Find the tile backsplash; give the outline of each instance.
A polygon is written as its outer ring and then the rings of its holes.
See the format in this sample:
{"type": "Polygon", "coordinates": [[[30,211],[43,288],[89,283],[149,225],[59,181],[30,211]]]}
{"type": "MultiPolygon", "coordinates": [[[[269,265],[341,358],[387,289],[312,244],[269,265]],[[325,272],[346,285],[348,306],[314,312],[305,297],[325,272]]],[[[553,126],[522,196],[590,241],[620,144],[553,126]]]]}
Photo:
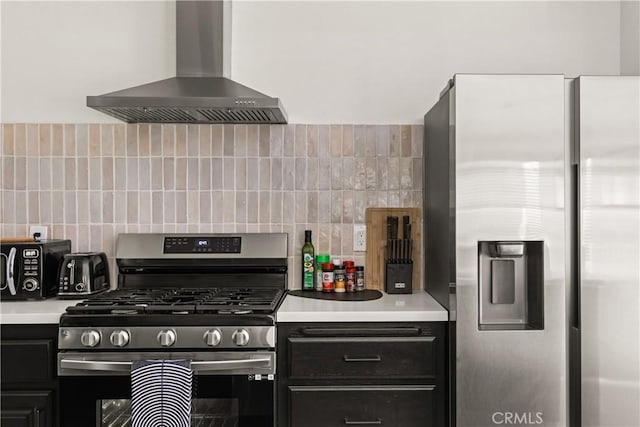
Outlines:
{"type": "Polygon", "coordinates": [[[5,237],[28,236],[29,225],[48,225],[51,238],[70,238],[75,251],[103,251],[107,253],[115,277],[115,238],[121,232],[286,232],[289,236],[289,288],[299,288],[300,262],[298,254],[303,243],[305,229],[312,229],[316,252],[364,263],[364,252],[353,252],[353,224],[364,224],[366,207],[422,207],[422,125],[247,125],[65,124],[2,124],[0,234],[5,237]]]}

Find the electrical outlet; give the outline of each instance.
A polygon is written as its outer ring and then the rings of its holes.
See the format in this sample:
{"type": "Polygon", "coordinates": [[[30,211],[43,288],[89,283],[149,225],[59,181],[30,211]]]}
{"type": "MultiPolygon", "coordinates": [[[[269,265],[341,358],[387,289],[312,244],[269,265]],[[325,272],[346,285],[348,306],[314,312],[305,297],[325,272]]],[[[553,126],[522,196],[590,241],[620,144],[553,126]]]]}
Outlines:
{"type": "Polygon", "coordinates": [[[353,251],[366,251],[366,225],[362,224],[354,225],[353,246],[353,251]]]}
{"type": "Polygon", "coordinates": [[[40,233],[39,240],[47,240],[48,238],[48,227],[46,226],[30,226],[29,233],[30,233],[30,237],[33,237],[35,233],[40,233]]]}

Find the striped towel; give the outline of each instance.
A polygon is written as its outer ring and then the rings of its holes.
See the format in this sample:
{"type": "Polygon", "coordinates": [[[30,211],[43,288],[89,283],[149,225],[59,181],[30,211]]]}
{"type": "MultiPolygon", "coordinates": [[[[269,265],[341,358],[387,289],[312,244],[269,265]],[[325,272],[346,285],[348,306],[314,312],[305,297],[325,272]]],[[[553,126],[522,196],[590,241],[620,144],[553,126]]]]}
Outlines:
{"type": "Polygon", "coordinates": [[[192,374],[189,360],[142,360],[133,362],[131,374],[132,394],[132,427],[189,427],[191,410],[192,374]]]}

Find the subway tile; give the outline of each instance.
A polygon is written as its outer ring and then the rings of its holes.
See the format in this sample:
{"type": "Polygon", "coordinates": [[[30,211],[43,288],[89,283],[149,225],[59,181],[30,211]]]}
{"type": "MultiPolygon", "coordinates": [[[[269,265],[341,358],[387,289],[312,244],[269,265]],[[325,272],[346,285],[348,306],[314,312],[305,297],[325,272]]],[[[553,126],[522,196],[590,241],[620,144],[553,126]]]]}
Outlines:
{"type": "Polygon", "coordinates": [[[176,142],[175,145],[175,157],[186,157],[188,152],[187,141],[187,125],[183,124],[176,124],[175,127],[176,142]]]}
{"type": "Polygon", "coordinates": [[[39,144],[39,156],[51,156],[51,124],[38,124],[39,144]]]}
{"type": "Polygon", "coordinates": [[[283,157],[283,148],[284,140],[283,142],[284,134],[283,136],[284,129],[284,125],[271,125],[270,128],[270,157],[283,157]]]}
{"type": "Polygon", "coordinates": [[[76,196],[76,192],[64,192],[64,206],[65,224],[77,224],[77,213],[76,196]]]}
{"type": "Polygon", "coordinates": [[[331,125],[330,144],[331,145],[330,150],[331,157],[340,157],[344,155],[343,152],[342,142],[343,134],[343,130],[341,125],[331,125]]]}
{"type": "Polygon", "coordinates": [[[234,156],[234,144],[235,132],[234,125],[223,125],[223,156],[234,156]]]}
{"type": "Polygon", "coordinates": [[[342,155],[345,157],[350,157],[354,155],[354,134],[353,125],[342,125],[341,128],[342,136],[341,134],[342,144],[342,155]]]}
{"type": "Polygon", "coordinates": [[[138,191],[127,191],[127,224],[138,224],[138,191]]]}
{"type": "Polygon", "coordinates": [[[401,137],[401,129],[400,125],[390,125],[389,128],[389,157],[397,157],[401,156],[402,152],[401,137]]]}
{"type": "Polygon", "coordinates": [[[127,156],[134,157],[138,157],[138,133],[137,135],[138,127],[136,124],[126,124],[126,152],[127,156]]]}
{"type": "Polygon", "coordinates": [[[307,189],[307,163],[308,159],[304,158],[297,157],[295,160],[295,190],[303,190],[307,189]]]}
{"type": "Polygon", "coordinates": [[[63,224],[65,221],[65,215],[64,217],[65,209],[65,192],[61,191],[52,191],[52,222],[55,224],[63,224]]]}
{"type": "Polygon", "coordinates": [[[238,190],[247,190],[247,158],[235,158],[235,188],[238,190]]]}
{"type": "Polygon", "coordinates": [[[15,157],[15,175],[14,186],[16,190],[25,190],[27,181],[26,174],[27,176],[26,165],[26,157],[15,157]]]}
{"type": "Polygon", "coordinates": [[[318,128],[318,156],[322,158],[327,158],[331,156],[331,150],[332,152],[331,143],[331,127],[328,125],[319,125],[318,128]]]}
{"type": "Polygon", "coordinates": [[[338,159],[339,162],[341,162],[342,168],[340,172],[342,176],[342,188],[351,190],[354,189],[355,177],[355,159],[352,157],[343,157],[342,159],[338,159]]]}
{"type": "Polygon", "coordinates": [[[228,190],[235,190],[235,163],[233,158],[223,158],[223,189],[228,190]]]}
{"type": "Polygon", "coordinates": [[[119,224],[126,224],[127,220],[127,193],[124,191],[115,191],[114,194],[114,223],[119,224]]]}
{"type": "Polygon", "coordinates": [[[200,209],[199,203],[200,199],[200,192],[196,191],[187,192],[187,222],[190,224],[195,224],[197,225],[200,221],[200,215],[199,217],[200,209]]]}
{"type": "Polygon", "coordinates": [[[270,155],[270,125],[259,125],[259,146],[258,148],[260,157],[266,157],[270,155]]]}
{"type": "Polygon", "coordinates": [[[268,158],[260,158],[259,162],[260,174],[260,190],[271,190],[271,160],[268,158]]]}
{"type": "Polygon", "coordinates": [[[199,152],[200,156],[204,157],[208,157],[212,155],[211,127],[210,125],[198,125],[199,129],[199,152]]]}
{"type": "Polygon", "coordinates": [[[400,129],[401,147],[401,157],[410,157],[412,150],[411,125],[401,125],[400,129]]]}
{"type": "Polygon", "coordinates": [[[388,158],[377,158],[376,179],[376,189],[381,190],[388,190],[388,158]]]}
{"type": "Polygon", "coordinates": [[[199,173],[199,180],[198,189],[203,190],[211,190],[211,158],[201,158],[199,159],[195,159],[198,163],[198,171],[192,171],[190,166],[189,170],[190,176],[195,173],[199,173]]]}
{"type": "Polygon", "coordinates": [[[283,152],[283,156],[287,157],[291,157],[295,155],[295,125],[289,124],[284,126],[283,152]]]}
{"type": "MultiPolygon", "coordinates": [[[[332,191],[327,196],[327,202],[330,206],[330,221],[333,223],[343,223],[343,212],[344,208],[343,191],[332,191]]],[[[325,205],[323,200],[320,205],[325,205]]],[[[320,209],[324,209],[324,206],[323,207],[320,209]]]]}
{"type": "Polygon", "coordinates": [[[262,224],[266,224],[270,222],[270,209],[271,211],[270,204],[271,203],[270,196],[270,192],[263,191],[259,193],[259,222],[262,224]]]}
{"type": "Polygon", "coordinates": [[[331,224],[331,253],[337,255],[342,256],[342,224],[331,224]]]}
{"type": "Polygon", "coordinates": [[[27,191],[15,191],[15,224],[26,224],[27,222],[28,203],[27,198],[27,191]]]}
{"type": "Polygon", "coordinates": [[[235,191],[223,191],[223,199],[222,203],[223,217],[223,222],[226,224],[233,223],[235,220],[235,191]]]}
{"type": "Polygon", "coordinates": [[[39,157],[39,176],[40,180],[39,187],[42,190],[51,190],[52,184],[52,172],[51,157],[39,157]]]}
{"type": "Polygon", "coordinates": [[[283,186],[283,179],[282,175],[283,171],[282,158],[273,158],[271,161],[271,190],[282,190],[283,186]]]}
{"type": "Polygon", "coordinates": [[[3,191],[1,197],[2,195],[2,203],[0,207],[1,208],[2,218],[0,219],[0,223],[5,224],[12,224],[16,222],[16,218],[15,214],[16,208],[16,191],[3,191]]]}
{"type": "Polygon", "coordinates": [[[400,165],[400,159],[397,157],[389,157],[387,160],[388,174],[387,172],[388,180],[388,190],[396,190],[400,188],[400,178],[401,174],[400,165]]]}
{"type": "Polygon", "coordinates": [[[219,157],[223,155],[223,125],[210,125],[209,127],[211,136],[210,143],[211,146],[210,153],[211,156],[219,157]]]}
{"type": "Polygon", "coordinates": [[[90,225],[89,229],[90,247],[89,245],[90,250],[98,250],[102,247],[103,241],[102,229],[102,225],[90,225]]]}
{"type": "Polygon", "coordinates": [[[150,190],[151,186],[150,182],[151,176],[150,157],[140,157],[138,160],[138,181],[140,190],[150,190]]]}
{"type": "Polygon", "coordinates": [[[153,156],[162,156],[162,147],[163,143],[162,134],[162,125],[158,124],[150,124],[149,129],[149,134],[150,154],[153,156]]]}
{"type": "Polygon", "coordinates": [[[158,157],[151,157],[151,190],[161,190],[163,187],[163,159],[158,157]]]}
{"type": "Polygon", "coordinates": [[[163,174],[164,190],[175,190],[175,174],[174,170],[175,166],[175,158],[163,158],[163,174]]]}
{"type": "Polygon", "coordinates": [[[371,204],[368,206],[377,206],[381,207],[394,206],[401,206],[403,205],[399,205],[389,204],[388,200],[389,200],[387,191],[377,191],[376,194],[377,199],[374,200],[373,205],[371,204]]]}
{"type": "Polygon", "coordinates": [[[412,188],[413,184],[413,158],[400,158],[400,189],[408,189],[412,188]]]}
{"type": "Polygon", "coordinates": [[[211,194],[211,210],[212,214],[210,222],[217,224],[222,223],[224,218],[223,211],[224,208],[223,203],[223,191],[212,191],[211,194]]]}
{"type": "Polygon", "coordinates": [[[259,217],[259,192],[249,191],[247,194],[247,223],[258,223],[259,217]]]}
{"type": "Polygon", "coordinates": [[[183,157],[175,159],[175,188],[178,190],[185,190],[190,187],[192,179],[191,174],[195,173],[196,185],[192,188],[197,190],[197,165],[192,165],[189,163],[197,162],[197,158],[187,159],[186,157],[183,157]]]}
{"type": "Polygon", "coordinates": [[[308,191],[307,194],[307,222],[312,223],[318,222],[318,213],[319,203],[318,196],[319,196],[317,191],[308,191]]]}
{"type": "Polygon", "coordinates": [[[100,125],[96,124],[88,124],[88,153],[90,157],[97,157],[101,155],[100,125]]]}
{"type": "Polygon", "coordinates": [[[423,157],[423,125],[411,125],[411,152],[413,157],[423,157]]]}
{"type": "Polygon", "coordinates": [[[26,155],[30,157],[39,156],[39,130],[37,124],[26,124],[26,155]]]}
{"type": "MultiPolygon", "coordinates": [[[[366,203],[367,207],[376,207],[380,206],[379,203],[378,192],[376,191],[367,191],[366,194],[366,203]]],[[[385,202],[384,206],[386,207],[387,203],[385,202]]]]}
{"type": "Polygon", "coordinates": [[[63,155],[64,151],[63,126],[62,124],[51,124],[51,155],[59,157],[63,155]]]}
{"type": "Polygon", "coordinates": [[[125,165],[126,165],[126,190],[138,190],[139,186],[138,175],[138,157],[127,157],[125,165]]]}
{"type": "Polygon", "coordinates": [[[307,125],[297,124],[295,127],[295,156],[299,157],[300,156],[304,157],[307,156],[307,125]]]}
{"type": "Polygon", "coordinates": [[[12,190],[15,188],[14,175],[15,177],[14,166],[14,156],[6,156],[2,158],[2,188],[8,190],[12,190]]]}
{"type": "Polygon", "coordinates": [[[91,223],[103,223],[103,208],[102,204],[103,200],[102,193],[101,191],[92,191],[89,193],[90,219],[91,223]]]}
{"type": "Polygon", "coordinates": [[[211,189],[216,190],[221,190],[224,184],[223,179],[223,172],[224,174],[223,166],[223,162],[222,158],[211,158],[211,189]]]}
{"type": "MultiPolygon", "coordinates": [[[[317,240],[319,247],[319,253],[330,254],[332,258],[336,258],[334,253],[332,253],[331,244],[331,224],[320,224],[316,227],[309,227],[312,228],[318,228],[315,230],[313,230],[312,235],[318,236],[316,240],[317,240]]],[[[303,242],[304,235],[302,240],[303,242]]]]}
{"type": "Polygon", "coordinates": [[[64,229],[64,237],[71,240],[72,248],[72,252],[76,252],[80,251],[78,244],[79,240],[78,235],[78,225],[74,224],[63,225],[64,229]]]}
{"type": "Polygon", "coordinates": [[[199,156],[200,148],[200,144],[199,125],[190,124],[186,126],[186,155],[190,157],[195,157],[199,156]]]}
{"type": "Polygon", "coordinates": [[[400,202],[402,207],[411,207],[413,202],[413,195],[411,191],[401,191],[400,194],[400,202]]]}
{"type": "Polygon", "coordinates": [[[247,192],[243,191],[236,191],[235,205],[236,217],[235,219],[237,223],[247,223],[247,192]]]}
{"type": "Polygon", "coordinates": [[[85,190],[89,188],[89,167],[88,158],[84,157],[85,158],[77,158],[76,163],[76,188],[81,190],[85,190]]]}
{"type": "Polygon", "coordinates": [[[247,156],[251,157],[255,156],[259,156],[260,152],[259,146],[260,142],[259,137],[259,125],[247,125],[247,156]]]}
{"type": "Polygon", "coordinates": [[[127,154],[126,125],[122,124],[114,124],[114,156],[124,156],[127,154]]]}
{"type": "Polygon", "coordinates": [[[175,125],[171,124],[162,124],[162,153],[164,157],[170,157],[175,156],[175,125]]]}
{"type": "Polygon", "coordinates": [[[318,159],[318,190],[330,190],[331,188],[332,180],[331,159],[327,157],[318,159]]]}
{"type": "Polygon", "coordinates": [[[282,224],[295,224],[295,193],[292,191],[284,191],[282,199],[282,224]]]}
{"type": "Polygon", "coordinates": [[[295,191],[295,223],[306,223],[308,216],[307,211],[308,213],[308,205],[307,196],[306,192],[300,191],[295,191]]]}
{"type": "MultiPolygon", "coordinates": [[[[144,123],[138,124],[138,149],[140,157],[147,157],[151,155],[150,136],[150,124],[144,123]]],[[[103,149],[104,147],[104,140],[103,142],[103,149]]]]}
{"type": "Polygon", "coordinates": [[[319,152],[318,149],[318,125],[307,125],[306,130],[306,143],[307,147],[306,154],[309,157],[317,157],[319,152]]]}
{"type": "Polygon", "coordinates": [[[376,126],[376,154],[379,158],[381,157],[385,158],[389,156],[390,148],[389,146],[390,142],[390,130],[388,126],[384,125],[379,125],[381,126],[376,126]]]}
{"type": "Polygon", "coordinates": [[[349,190],[343,192],[342,211],[342,223],[354,223],[354,192],[349,190]]]}
{"type": "Polygon", "coordinates": [[[306,164],[306,169],[305,173],[306,183],[306,190],[318,190],[319,171],[318,158],[308,158],[306,164]]]}
{"type": "MultiPolygon", "coordinates": [[[[199,219],[200,223],[211,223],[212,219],[211,198],[211,193],[208,191],[201,191],[197,193],[199,200],[198,199],[199,215],[199,219]]],[[[189,194],[197,194],[193,192],[189,194]]]]}
{"type": "Polygon", "coordinates": [[[410,187],[416,190],[422,190],[423,174],[423,163],[422,158],[413,158],[413,167],[412,182],[410,187]]]}
{"type": "Polygon", "coordinates": [[[323,223],[331,223],[332,207],[332,197],[331,192],[327,191],[319,191],[317,194],[318,216],[318,222],[323,223]]]}
{"type": "Polygon", "coordinates": [[[100,190],[102,187],[102,158],[89,158],[89,188],[92,190],[100,190]]]}
{"type": "Polygon", "coordinates": [[[184,191],[177,191],[175,196],[176,214],[176,223],[187,223],[187,193],[184,191]]]}
{"type": "Polygon", "coordinates": [[[165,191],[164,194],[164,224],[171,223],[175,223],[175,217],[176,219],[175,210],[175,202],[176,200],[175,195],[175,191],[165,191]]]}
{"type": "Polygon", "coordinates": [[[27,151],[26,148],[26,124],[15,124],[13,128],[14,142],[13,148],[15,156],[25,156],[27,151]]]}
{"type": "Polygon", "coordinates": [[[114,125],[110,124],[101,124],[100,127],[101,153],[102,156],[109,157],[114,155],[115,148],[114,133],[114,125]]]}
{"type": "Polygon", "coordinates": [[[376,126],[372,125],[366,125],[365,128],[365,157],[375,157],[377,153],[377,137],[376,126]]]}
{"type": "Polygon", "coordinates": [[[164,193],[159,191],[153,191],[152,194],[152,207],[151,205],[152,223],[155,224],[163,224],[164,220],[164,193]]]}
{"type": "Polygon", "coordinates": [[[89,191],[78,191],[76,195],[77,205],[77,222],[80,224],[88,224],[90,221],[89,191]]]}
{"type": "Polygon", "coordinates": [[[233,148],[234,152],[234,156],[239,157],[243,157],[247,155],[247,125],[235,125],[234,136],[234,144],[233,148]]]}
{"type": "Polygon", "coordinates": [[[365,213],[366,215],[367,199],[367,193],[364,191],[354,191],[353,220],[354,224],[364,224],[366,220],[365,213]]]}
{"type": "Polygon", "coordinates": [[[104,191],[101,193],[102,197],[102,222],[109,224],[114,222],[114,208],[113,191],[104,191]]]}
{"type": "Polygon", "coordinates": [[[75,190],[77,181],[76,176],[76,159],[67,157],[64,160],[64,189],[69,190],[75,190]]]}
{"type": "Polygon", "coordinates": [[[63,141],[64,149],[63,147],[65,157],[72,157],[76,156],[76,126],[72,124],[64,124],[63,127],[63,141]]]}
{"type": "Polygon", "coordinates": [[[363,125],[353,125],[354,149],[354,157],[365,157],[366,153],[366,127],[363,125]]]}
{"type": "Polygon", "coordinates": [[[14,124],[2,124],[2,150],[0,152],[4,156],[14,156],[14,124]]]}
{"type": "Polygon", "coordinates": [[[40,170],[39,159],[36,155],[35,157],[29,157],[26,159],[27,169],[27,178],[26,185],[28,190],[37,190],[39,187],[39,182],[40,170]]]}
{"type": "Polygon", "coordinates": [[[285,190],[290,191],[294,189],[295,183],[295,175],[294,177],[295,169],[295,159],[288,157],[282,158],[282,188],[285,190]]]}
{"type": "Polygon", "coordinates": [[[374,158],[367,158],[365,162],[365,188],[368,190],[375,190],[377,187],[377,180],[376,182],[378,172],[377,171],[377,160],[374,158]]]}
{"type": "Polygon", "coordinates": [[[271,191],[270,210],[270,218],[269,222],[273,224],[279,224],[283,222],[283,193],[280,191],[271,191]]]}

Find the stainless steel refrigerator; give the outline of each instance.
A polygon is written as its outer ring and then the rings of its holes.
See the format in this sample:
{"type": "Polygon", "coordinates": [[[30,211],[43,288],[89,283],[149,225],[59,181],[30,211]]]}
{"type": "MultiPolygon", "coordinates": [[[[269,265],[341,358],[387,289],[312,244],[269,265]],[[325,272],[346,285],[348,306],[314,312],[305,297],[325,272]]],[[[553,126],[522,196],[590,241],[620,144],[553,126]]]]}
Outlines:
{"type": "Polygon", "coordinates": [[[638,221],[638,154],[638,99],[638,79],[593,77],[567,79],[562,75],[456,75],[443,91],[437,104],[425,115],[424,186],[425,288],[449,310],[450,378],[449,393],[451,426],[529,425],[564,426],[582,421],[583,425],[637,425],[631,400],[638,391],[638,221]],[[630,394],[618,400],[617,413],[613,401],[622,386],[630,394]],[[626,309],[617,311],[614,299],[626,299],[626,309]],[[617,367],[602,368],[615,358],[617,367]],[[617,84],[615,91],[602,87],[617,84]]]}

